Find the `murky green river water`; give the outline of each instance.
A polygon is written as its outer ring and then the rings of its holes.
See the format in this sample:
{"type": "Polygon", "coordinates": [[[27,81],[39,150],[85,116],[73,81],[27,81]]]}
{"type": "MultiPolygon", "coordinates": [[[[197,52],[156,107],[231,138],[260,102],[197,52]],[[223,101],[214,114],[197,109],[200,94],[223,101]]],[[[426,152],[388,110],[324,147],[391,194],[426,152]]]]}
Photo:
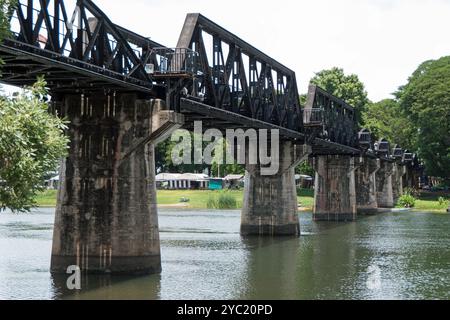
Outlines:
{"type": "Polygon", "coordinates": [[[66,290],[66,278],[53,278],[49,272],[53,217],[53,209],[40,209],[30,214],[14,215],[10,213],[0,213],[0,299],[243,299],[450,299],[450,215],[425,213],[394,213],[360,218],[355,224],[313,223],[310,214],[301,214],[301,237],[290,239],[244,239],[239,236],[240,211],[187,211],[159,210],[163,272],[158,275],[133,278],[122,277],[94,276],[83,279],[83,290],[74,292],[66,290]]]}

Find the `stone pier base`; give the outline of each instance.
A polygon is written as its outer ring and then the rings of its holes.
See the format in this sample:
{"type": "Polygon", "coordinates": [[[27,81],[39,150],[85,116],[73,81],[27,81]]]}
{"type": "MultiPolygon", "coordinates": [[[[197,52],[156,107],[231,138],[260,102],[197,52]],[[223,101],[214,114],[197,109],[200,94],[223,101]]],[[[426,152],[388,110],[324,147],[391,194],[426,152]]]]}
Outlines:
{"type": "Polygon", "coordinates": [[[164,104],[159,100],[139,100],[135,94],[105,95],[102,91],[88,95],[72,94],[54,97],[56,110],[70,121],[69,127],[70,145],[68,156],[63,163],[60,174],[60,182],[54,228],[51,268],[52,273],[65,273],[70,265],[79,266],[83,272],[94,273],[115,273],[138,274],[156,273],[161,271],[154,160],[154,144],[165,137],[182,124],[182,116],[164,110],[164,104]]]}
{"type": "Polygon", "coordinates": [[[380,168],[377,173],[376,176],[377,195],[378,207],[383,208],[394,208],[393,187],[393,182],[392,178],[393,172],[393,168],[394,164],[386,161],[381,161],[380,168]]]}
{"type": "Polygon", "coordinates": [[[365,158],[358,159],[354,159],[358,161],[358,167],[355,172],[356,190],[356,196],[357,212],[363,214],[369,214],[377,211],[378,205],[376,189],[376,174],[380,168],[380,164],[377,159],[365,158]]]}
{"type": "Polygon", "coordinates": [[[316,172],[314,205],[313,216],[313,220],[318,221],[354,221],[356,217],[355,173],[355,159],[351,156],[333,155],[327,156],[317,156],[314,161],[314,168],[316,172]]]}
{"type": "Polygon", "coordinates": [[[300,233],[297,197],[295,181],[295,168],[299,162],[307,158],[309,152],[301,146],[295,146],[290,142],[280,142],[280,166],[278,174],[263,176],[258,165],[246,165],[244,200],[241,218],[241,235],[274,236],[298,236],[300,233]]]}
{"type": "Polygon", "coordinates": [[[392,185],[393,201],[394,205],[395,205],[404,191],[404,180],[406,173],[405,166],[401,165],[397,163],[393,163],[392,166],[392,185]]]}

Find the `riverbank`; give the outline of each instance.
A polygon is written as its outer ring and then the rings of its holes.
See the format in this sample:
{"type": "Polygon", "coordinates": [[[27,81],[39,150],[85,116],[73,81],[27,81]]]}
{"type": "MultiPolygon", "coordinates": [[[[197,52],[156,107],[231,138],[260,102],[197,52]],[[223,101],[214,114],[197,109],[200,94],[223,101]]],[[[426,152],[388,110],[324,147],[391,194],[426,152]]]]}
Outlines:
{"type": "Polygon", "coordinates": [[[446,213],[448,206],[448,201],[441,204],[439,202],[439,198],[441,197],[445,199],[450,199],[450,192],[422,192],[416,201],[413,210],[418,211],[439,212],[446,213]]]}
{"type": "MultiPolygon", "coordinates": [[[[207,202],[210,197],[217,196],[222,192],[226,192],[236,200],[237,206],[236,210],[242,208],[243,195],[243,191],[241,190],[220,191],[204,190],[157,190],[157,202],[159,207],[195,209],[207,209],[207,202]],[[182,198],[188,199],[188,202],[181,202],[182,198]]],[[[311,211],[313,204],[313,196],[314,198],[313,190],[304,189],[300,191],[297,198],[302,211],[311,211]]],[[[39,195],[36,199],[38,206],[43,207],[52,207],[56,206],[56,200],[57,190],[47,190],[39,195]]]]}
{"type": "MultiPolygon", "coordinates": [[[[198,190],[157,190],[157,199],[158,207],[167,208],[207,209],[207,202],[210,197],[219,195],[219,193],[224,191],[198,190]],[[181,202],[182,197],[190,200],[187,202],[181,202]]],[[[439,193],[422,193],[416,202],[413,210],[417,211],[436,212],[446,213],[447,204],[440,204],[438,200],[443,195],[439,193]]],[[[303,189],[298,194],[299,211],[312,211],[314,196],[313,190],[303,189]]],[[[52,207],[56,206],[56,190],[48,190],[38,195],[37,200],[38,207],[52,207]]],[[[236,210],[242,207],[243,194],[242,190],[225,191],[236,200],[237,206],[236,210]]],[[[447,200],[450,195],[444,196],[447,200]]]]}

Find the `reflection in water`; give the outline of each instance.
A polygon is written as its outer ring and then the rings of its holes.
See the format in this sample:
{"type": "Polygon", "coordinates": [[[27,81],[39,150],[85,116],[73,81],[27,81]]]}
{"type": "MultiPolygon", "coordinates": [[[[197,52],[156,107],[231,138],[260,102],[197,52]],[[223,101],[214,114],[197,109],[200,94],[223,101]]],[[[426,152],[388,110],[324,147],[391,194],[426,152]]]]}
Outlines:
{"type": "Polygon", "coordinates": [[[134,277],[102,275],[82,275],[81,290],[72,290],[67,289],[67,275],[51,275],[52,284],[54,289],[54,299],[98,299],[105,300],[109,299],[150,300],[159,299],[160,285],[161,280],[160,275],[134,277]]]}
{"type": "Polygon", "coordinates": [[[296,298],[290,294],[295,292],[295,288],[298,283],[298,274],[296,274],[296,268],[301,258],[300,251],[300,243],[298,238],[273,238],[275,239],[251,237],[252,238],[242,239],[247,249],[247,281],[244,287],[246,291],[238,297],[242,299],[250,299],[256,297],[263,299],[283,299],[296,298]]]}
{"type": "Polygon", "coordinates": [[[68,291],[66,284],[68,275],[51,276],[49,271],[53,216],[53,209],[40,209],[32,214],[18,215],[7,213],[0,214],[0,299],[355,299],[450,299],[450,232],[450,216],[424,213],[397,213],[361,218],[357,223],[313,223],[310,214],[301,214],[301,237],[268,239],[255,237],[243,238],[239,235],[240,212],[236,211],[188,211],[160,210],[161,247],[163,272],[159,275],[133,277],[96,275],[82,276],[82,291],[68,291]]]}

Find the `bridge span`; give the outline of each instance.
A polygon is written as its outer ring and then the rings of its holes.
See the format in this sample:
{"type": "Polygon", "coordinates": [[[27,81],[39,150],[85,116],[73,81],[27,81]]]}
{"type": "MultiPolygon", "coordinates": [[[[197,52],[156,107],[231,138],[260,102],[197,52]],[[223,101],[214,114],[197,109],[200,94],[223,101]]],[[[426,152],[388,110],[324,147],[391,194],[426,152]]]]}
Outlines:
{"type": "Polygon", "coordinates": [[[0,56],[4,61],[1,82],[17,86],[31,85],[38,75],[44,75],[51,94],[51,111],[69,119],[70,153],[61,166],[61,180],[56,211],[52,255],[51,272],[65,272],[69,265],[78,265],[86,272],[139,273],[152,273],[161,271],[159,234],[156,201],[154,146],[179,128],[192,129],[195,121],[202,120],[204,129],[217,128],[224,131],[229,128],[278,129],[280,134],[280,170],[272,176],[261,175],[261,166],[247,163],[241,230],[242,235],[279,236],[296,236],[300,234],[294,169],[302,161],[312,157],[316,174],[314,216],[315,221],[354,221],[359,210],[374,210],[380,207],[393,207],[404,187],[414,185],[420,166],[416,156],[385,140],[373,141],[370,132],[358,127],[354,108],[316,86],[310,85],[306,106],[300,105],[295,72],[200,14],[188,14],[176,48],[169,48],[115,24],[90,0],[67,1],[61,0],[21,0],[11,18],[12,36],[0,43],[0,56]]]}

